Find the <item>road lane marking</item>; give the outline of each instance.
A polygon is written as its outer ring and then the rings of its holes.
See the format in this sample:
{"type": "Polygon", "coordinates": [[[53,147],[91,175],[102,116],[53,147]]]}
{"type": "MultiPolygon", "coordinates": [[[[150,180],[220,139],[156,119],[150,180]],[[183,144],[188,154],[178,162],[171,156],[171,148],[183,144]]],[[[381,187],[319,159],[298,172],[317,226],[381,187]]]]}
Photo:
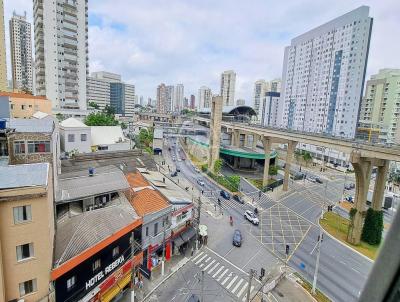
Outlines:
{"type": "Polygon", "coordinates": [[[249,284],[244,284],[239,292],[238,291],[237,297],[239,298],[243,293],[246,289],[248,285],[249,284]]]}
{"type": "Polygon", "coordinates": [[[204,254],[204,252],[202,251],[192,259],[193,262],[197,260],[200,256],[204,254]]]}
{"type": "MultiPolygon", "coordinates": [[[[253,255],[246,263],[242,268],[244,268],[248,265],[247,264],[251,263],[249,262],[254,259],[258,254],[261,250],[262,249],[259,249],[256,254],[253,255]]],[[[262,239],[262,236],[261,237],[262,239]]]]}
{"type": "Polygon", "coordinates": [[[228,271],[228,269],[226,269],[219,277],[217,280],[219,282],[228,271]]]}
{"type": "Polygon", "coordinates": [[[223,285],[229,280],[231,276],[229,275],[228,275],[225,280],[220,284],[223,285]]]}
{"type": "Polygon", "coordinates": [[[206,270],[217,260],[213,259],[204,269],[204,271],[208,271],[206,270]]]}
{"type": "Polygon", "coordinates": [[[224,268],[224,266],[221,266],[212,277],[213,278],[215,278],[224,268]]]}
{"type": "Polygon", "coordinates": [[[208,256],[207,254],[204,254],[204,256],[200,258],[200,259],[195,262],[196,265],[198,265],[202,260],[208,256]]]}
{"type": "Polygon", "coordinates": [[[294,253],[299,246],[302,242],[308,233],[311,227],[311,225],[310,225],[306,232],[304,234],[302,238],[299,242],[295,247],[291,255],[288,257],[287,262],[289,262],[291,258],[294,254],[294,253]]]}
{"type": "Polygon", "coordinates": [[[243,279],[240,279],[238,283],[236,285],[232,290],[232,294],[233,292],[234,294],[239,287],[243,281],[243,279]]]}
{"type": "Polygon", "coordinates": [[[218,267],[220,263],[218,261],[208,272],[208,274],[210,274],[218,267]]]}
{"type": "Polygon", "coordinates": [[[228,291],[230,288],[236,280],[238,277],[237,275],[235,276],[234,277],[231,281],[227,287],[228,291]]]}

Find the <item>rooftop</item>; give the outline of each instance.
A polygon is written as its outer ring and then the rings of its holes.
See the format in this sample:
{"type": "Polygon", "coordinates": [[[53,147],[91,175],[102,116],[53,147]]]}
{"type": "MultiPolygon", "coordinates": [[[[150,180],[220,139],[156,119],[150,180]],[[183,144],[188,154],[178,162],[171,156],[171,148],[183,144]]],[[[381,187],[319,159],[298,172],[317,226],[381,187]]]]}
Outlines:
{"type": "Polygon", "coordinates": [[[126,139],[123,134],[122,128],[119,126],[91,126],[91,135],[92,145],[109,145],[119,143],[126,141],[126,139]]]}
{"type": "Polygon", "coordinates": [[[7,96],[15,98],[35,99],[47,100],[45,99],[48,99],[44,96],[36,96],[29,94],[24,93],[20,93],[6,92],[2,91],[1,93],[0,91],[0,96],[7,96]]]}
{"type": "Polygon", "coordinates": [[[26,187],[47,186],[48,175],[49,167],[49,163],[35,163],[33,164],[26,164],[16,165],[0,166],[0,189],[8,189],[26,187]]]}
{"type": "Polygon", "coordinates": [[[44,118],[42,119],[10,119],[7,124],[7,127],[10,128],[15,129],[15,132],[24,133],[52,133],[54,128],[54,123],[53,119],[50,119],[44,118]]]}
{"type": "Polygon", "coordinates": [[[62,127],[80,128],[85,127],[85,128],[89,127],[82,122],[72,117],[62,121],[60,124],[61,128],[62,127]]]}
{"type": "Polygon", "coordinates": [[[66,202],[100,194],[118,191],[127,190],[129,189],[129,185],[122,171],[115,166],[111,165],[95,169],[94,176],[89,176],[88,170],[82,170],[61,174],[59,178],[58,185],[55,198],[56,202],[66,202]]]}
{"type": "Polygon", "coordinates": [[[83,214],[64,219],[57,224],[57,230],[55,242],[55,267],[59,266],[70,259],[80,254],[84,251],[89,249],[105,239],[115,234],[120,230],[138,220],[138,216],[124,195],[120,193],[119,201],[116,205],[85,212],[83,214]]]}
{"type": "Polygon", "coordinates": [[[159,192],[152,187],[151,187],[150,183],[145,180],[140,172],[135,172],[127,175],[128,180],[130,185],[134,192],[130,202],[140,216],[144,216],[151,213],[157,212],[170,206],[167,199],[159,192]]]}

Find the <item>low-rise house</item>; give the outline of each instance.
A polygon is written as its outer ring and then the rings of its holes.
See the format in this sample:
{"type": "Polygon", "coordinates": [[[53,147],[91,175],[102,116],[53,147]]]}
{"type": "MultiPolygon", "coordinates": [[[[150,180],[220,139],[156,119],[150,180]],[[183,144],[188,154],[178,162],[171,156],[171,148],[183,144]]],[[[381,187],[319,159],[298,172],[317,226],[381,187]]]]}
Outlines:
{"type": "Polygon", "coordinates": [[[111,165],[94,169],[67,172],[60,175],[58,188],[56,192],[56,204],[57,226],[55,249],[55,262],[51,277],[54,282],[57,301],[110,301],[122,291],[128,288],[132,280],[132,269],[136,272],[143,261],[143,254],[141,246],[142,220],[135,211],[128,200],[131,194],[129,185],[122,171],[115,166],[111,165]]]}
{"type": "Polygon", "coordinates": [[[92,151],[112,151],[127,150],[131,149],[131,141],[124,136],[121,126],[91,126],[91,141],[92,151]]]}
{"type": "Polygon", "coordinates": [[[53,189],[51,167],[49,163],[13,165],[0,167],[0,301],[20,301],[31,302],[52,300],[52,289],[50,277],[50,272],[52,267],[53,253],[54,229],[53,189]]]}
{"type": "Polygon", "coordinates": [[[143,260],[142,267],[142,271],[147,277],[151,277],[151,271],[160,267],[163,256],[168,262],[172,253],[172,249],[170,237],[171,235],[171,224],[172,208],[167,199],[148,182],[139,171],[132,173],[128,173],[126,176],[131,188],[131,197],[130,201],[137,214],[143,218],[142,235],[143,260]]]}
{"type": "Polygon", "coordinates": [[[34,96],[29,94],[21,93],[16,93],[6,92],[2,91],[4,92],[0,92],[0,103],[7,103],[10,109],[10,118],[20,118],[27,119],[31,118],[37,111],[40,111],[48,114],[52,114],[51,101],[44,96],[34,96]]]}
{"type": "Polygon", "coordinates": [[[74,118],[69,118],[60,122],[60,130],[61,150],[67,152],[75,151],[79,153],[86,153],[91,152],[91,131],[90,127],[86,125],[82,122],[74,118]]]}

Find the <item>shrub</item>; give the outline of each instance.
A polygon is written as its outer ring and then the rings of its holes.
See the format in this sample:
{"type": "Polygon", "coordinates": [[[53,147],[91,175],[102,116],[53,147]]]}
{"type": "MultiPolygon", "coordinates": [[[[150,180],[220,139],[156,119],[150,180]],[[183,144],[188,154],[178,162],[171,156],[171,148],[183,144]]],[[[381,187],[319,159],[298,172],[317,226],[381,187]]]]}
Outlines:
{"type": "Polygon", "coordinates": [[[376,211],[371,208],[369,208],[366,215],[361,237],[362,240],[372,245],[376,245],[380,243],[382,238],[383,226],[383,212],[381,211],[376,211]]]}

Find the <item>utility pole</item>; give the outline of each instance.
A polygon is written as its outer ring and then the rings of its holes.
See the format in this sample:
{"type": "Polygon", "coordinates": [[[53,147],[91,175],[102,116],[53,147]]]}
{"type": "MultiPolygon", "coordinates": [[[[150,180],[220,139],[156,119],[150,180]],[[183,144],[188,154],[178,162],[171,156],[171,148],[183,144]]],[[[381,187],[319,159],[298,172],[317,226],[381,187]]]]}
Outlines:
{"type": "Polygon", "coordinates": [[[251,287],[252,280],[255,273],[256,272],[252,269],[250,269],[249,278],[247,292],[246,301],[248,302],[250,301],[251,287]]]}
{"type": "Polygon", "coordinates": [[[317,256],[315,269],[313,283],[312,290],[312,294],[315,295],[316,291],[316,287],[318,274],[320,257],[320,253],[322,238],[323,234],[322,231],[322,227],[320,227],[320,234],[318,239],[317,252],[317,256]]]}
{"type": "Polygon", "coordinates": [[[135,293],[134,289],[135,283],[134,285],[135,277],[135,267],[133,264],[135,252],[135,245],[134,234],[134,230],[132,230],[131,249],[132,266],[131,273],[132,277],[131,286],[131,301],[134,302],[135,302],[135,293]]]}
{"type": "Polygon", "coordinates": [[[204,302],[204,274],[205,274],[204,270],[202,270],[201,279],[201,302],[204,302]]]}
{"type": "Polygon", "coordinates": [[[201,209],[202,203],[200,195],[198,198],[198,209],[197,222],[196,239],[196,250],[198,250],[199,233],[200,217],[201,213],[201,209]]]}

